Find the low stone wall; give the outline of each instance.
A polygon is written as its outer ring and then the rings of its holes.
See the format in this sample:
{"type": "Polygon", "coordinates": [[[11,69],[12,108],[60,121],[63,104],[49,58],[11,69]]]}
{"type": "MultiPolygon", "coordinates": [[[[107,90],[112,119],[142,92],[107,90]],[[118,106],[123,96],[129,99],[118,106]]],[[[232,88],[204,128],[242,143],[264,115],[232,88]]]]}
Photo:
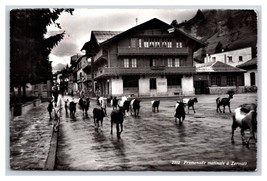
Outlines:
{"type": "Polygon", "coordinates": [[[228,91],[232,90],[236,93],[245,93],[245,88],[244,86],[234,87],[236,86],[232,86],[230,87],[209,87],[209,93],[212,94],[227,94],[228,91]]]}
{"type": "Polygon", "coordinates": [[[12,119],[13,117],[14,116],[20,116],[18,115],[16,114],[20,113],[22,113],[19,115],[22,115],[26,113],[30,110],[34,108],[35,107],[39,106],[41,104],[41,100],[39,99],[35,99],[34,101],[25,103],[26,104],[15,104],[16,106],[16,108],[14,108],[14,106],[11,107],[11,111],[10,115],[12,119]],[[19,109],[21,110],[16,110],[16,111],[14,109],[19,109]],[[15,113],[16,115],[14,115],[15,113]]]}

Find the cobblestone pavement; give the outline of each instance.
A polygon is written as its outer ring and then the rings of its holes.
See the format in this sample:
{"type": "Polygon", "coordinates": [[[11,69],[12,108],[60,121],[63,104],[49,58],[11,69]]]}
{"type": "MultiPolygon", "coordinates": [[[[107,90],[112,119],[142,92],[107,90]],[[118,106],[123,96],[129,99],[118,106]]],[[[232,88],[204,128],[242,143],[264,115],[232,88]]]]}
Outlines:
{"type": "Polygon", "coordinates": [[[47,111],[47,107],[48,103],[42,103],[40,106],[36,107],[29,111],[24,115],[16,117],[12,120],[10,120],[10,168],[14,170],[29,170],[33,169],[36,170],[43,169],[45,164],[46,159],[48,154],[52,133],[52,121],[49,120],[49,115],[47,111]]]}
{"type": "MultiPolygon", "coordinates": [[[[236,130],[235,137],[236,144],[231,145],[231,131],[232,117],[227,108],[225,113],[217,113],[215,101],[217,95],[205,95],[197,97],[199,102],[195,104],[196,113],[191,112],[186,117],[182,125],[175,123],[174,119],[175,99],[167,98],[161,100],[159,113],[152,113],[150,100],[142,100],[141,106],[140,116],[136,118],[132,116],[124,118],[124,130],[121,135],[121,139],[117,139],[116,134],[110,135],[110,118],[111,108],[107,108],[108,117],[104,118],[103,129],[99,132],[95,131],[92,115],[92,109],[96,106],[95,101],[91,101],[91,106],[89,112],[89,118],[84,118],[81,111],[77,108],[76,119],[63,118],[60,126],[56,169],[61,170],[136,170],[141,171],[152,170],[170,170],[168,171],[180,170],[255,170],[257,159],[257,148],[256,143],[252,141],[250,147],[243,146],[242,144],[239,130],[236,130]]],[[[242,103],[256,103],[257,98],[256,94],[236,94],[231,101],[232,111],[242,103]]]]}

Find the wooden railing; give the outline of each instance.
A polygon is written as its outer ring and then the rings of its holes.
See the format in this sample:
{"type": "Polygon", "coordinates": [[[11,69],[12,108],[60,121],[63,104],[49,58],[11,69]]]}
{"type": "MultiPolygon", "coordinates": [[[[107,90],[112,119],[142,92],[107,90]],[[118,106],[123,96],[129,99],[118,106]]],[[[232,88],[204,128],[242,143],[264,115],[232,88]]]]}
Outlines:
{"type": "Polygon", "coordinates": [[[98,78],[104,76],[108,76],[127,75],[140,75],[159,74],[159,75],[166,74],[191,74],[196,72],[196,71],[195,67],[184,66],[178,67],[168,67],[160,66],[160,69],[157,65],[157,67],[148,67],[130,68],[111,67],[109,68],[107,67],[99,69],[96,73],[95,71],[95,78],[98,78]]]}
{"type": "Polygon", "coordinates": [[[164,47],[156,48],[140,48],[122,47],[118,47],[118,56],[131,55],[188,55],[189,53],[189,49],[187,47],[181,48],[162,48],[164,47]]]}

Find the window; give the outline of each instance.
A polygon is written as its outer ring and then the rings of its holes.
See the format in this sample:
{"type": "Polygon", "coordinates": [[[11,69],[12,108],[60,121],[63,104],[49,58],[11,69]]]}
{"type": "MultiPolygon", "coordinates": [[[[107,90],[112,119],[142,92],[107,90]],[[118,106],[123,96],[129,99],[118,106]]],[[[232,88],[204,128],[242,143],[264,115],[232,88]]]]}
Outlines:
{"type": "Polygon", "coordinates": [[[130,41],[131,44],[129,45],[133,48],[136,48],[136,38],[131,38],[131,43],[130,41]]]}
{"type": "Polygon", "coordinates": [[[221,86],[221,77],[219,76],[212,76],[211,79],[211,85],[214,85],[221,86]]]}
{"type": "Polygon", "coordinates": [[[150,59],[150,67],[155,66],[156,66],[156,59],[150,59]]]}
{"type": "Polygon", "coordinates": [[[181,88],[181,77],[169,76],[171,77],[167,77],[167,86],[180,86],[181,88]]]}
{"type": "Polygon", "coordinates": [[[135,68],[137,67],[137,63],[136,58],[132,58],[134,59],[131,59],[132,67],[135,68]]]}
{"type": "Polygon", "coordinates": [[[216,57],[212,57],[212,62],[215,62],[216,61],[216,57]]]}
{"type": "Polygon", "coordinates": [[[166,39],[162,39],[162,47],[167,47],[167,40],[166,39]]]}
{"type": "Polygon", "coordinates": [[[182,48],[182,42],[177,41],[176,44],[176,48],[182,48]]]}
{"type": "Polygon", "coordinates": [[[123,81],[123,88],[129,88],[138,87],[138,79],[134,79],[124,78],[123,81]]]}
{"type": "Polygon", "coordinates": [[[154,47],[155,45],[154,39],[152,38],[151,38],[149,43],[149,47],[154,47]]]}
{"type": "Polygon", "coordinates": [[[254,86],[256,81],[255,80],[255,72],[251,72],[250,75],[250,85],[253,86],[254,86]]]}
{"type": "Polygon", "coordinates": [[[232,56],[228,56],[228,62],[234,62],[232,60],[232,56]]]}
{"type": "Polygon", "coordinates": [[[80,79],[82,79],[83,75],[82,76],[82,72],[80,72],[80,79]]]}
{"type": "Polygon", "coordinates": [[[149,47],[149,40],[148,39],[144,39],[144,47],[147,48],[149,47]]]}
{"type": "Polygon", "coordinates": [[[150,89],[156,89],[156,78],[151,78],[150,81],[150,89]]]}
{"type": "Polygon", "coordinates": [[[168,39],[167,46],[168,48],[172,48],[172,43],[171,39],[168,39]]]}
{"type": "Polygon", "coordinates": [[[130,59],[126,58],[124,60],[124,68],[129,68],[129,60],[130,59]]]}
{"type": "Polygon", "coordinates": [[[236,83],[235,77],[231,76],[227,76],[227,85],[230,86],[234,86],[236,83]]]}
{"type": "Polygon", "coordinates": [[[156,38],[155,41],[155,47],[160,47],[160,42],[158,38],[156,38]]]}
{"type": "Polygon", "coordinates": [[[175,58],[174,65],[175,67],[179,67],[180,66],[180,62],[179,58],[175,58]]]}
{"type": "Polygon", "coordinates": [[[140,39],[138,40],[139,44],[138,42],[139,48],[142,48],[142,39],[140,39]]]}
{"type": "Polygon", "coordinates": [[[239,61],[242,62],[243,61],[243,57],[241,56],[239,56],[239,61]]]}
{"type": "Polygon", "coordinates": [[[172,58],[168,58],[168,67],[173,67],[173,62],[172,58]]]}

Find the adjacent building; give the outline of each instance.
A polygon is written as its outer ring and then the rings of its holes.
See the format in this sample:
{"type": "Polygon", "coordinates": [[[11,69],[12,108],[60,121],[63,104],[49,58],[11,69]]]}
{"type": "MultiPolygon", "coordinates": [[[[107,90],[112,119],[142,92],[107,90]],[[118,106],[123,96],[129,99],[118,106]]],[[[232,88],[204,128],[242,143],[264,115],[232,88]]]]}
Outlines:
{"type": "Polygon", "coordinates": [[[194,75],[194,80],[195,94],[224,94],[231,89],[234,90],[241,91],[242,93],[243,89],[242,88],[239,90],[239,86],[240,87],[244,87],[244,73],[247,71],[224,63],[219,61],[214,61],[216,62],[209,62],[197,65],[196,70],[197,74],[194,75]]]}
{"type": "Polygon", "coordinates": [[[244,75],[245,82],[245,86],[258,86],[258,82],[257,79],[258,81],[257,65],[257,57],[254,58],[239,65],[236,67],[243,69],[247,71],[244,75]]]}
{"type": "Polygon", "coordinates": [[[104,96],[113,95],[124,95],[133,94],[137,96],[160,96],[183,95],[191,95],[195,94],[194,85],[194,80],[193,76],[196,72],[196,68],[193,65],[193,52],[206,45],[204,43],[180,30],[174,28],[168,24],[155,18],[151,20],[123,32],[105,31],[92,31],[90,41],[84,44],[82,50],[86,50],[86,56],[92,60],[92,76],[94,79],[94,87],[95,91],[104,96]]]}
{"type": "Polygon", "coordinates": [[[219,53],[212,54],[208,55],[204,58],[204,63],[211,62],[219,61],[227,64],[232,66],[236,66],[242,64],[247,61],[252,59],[252,48],[250,47],[246,47],[248,48],[236,49],[238,50],[227,51],[219,53]]]}

